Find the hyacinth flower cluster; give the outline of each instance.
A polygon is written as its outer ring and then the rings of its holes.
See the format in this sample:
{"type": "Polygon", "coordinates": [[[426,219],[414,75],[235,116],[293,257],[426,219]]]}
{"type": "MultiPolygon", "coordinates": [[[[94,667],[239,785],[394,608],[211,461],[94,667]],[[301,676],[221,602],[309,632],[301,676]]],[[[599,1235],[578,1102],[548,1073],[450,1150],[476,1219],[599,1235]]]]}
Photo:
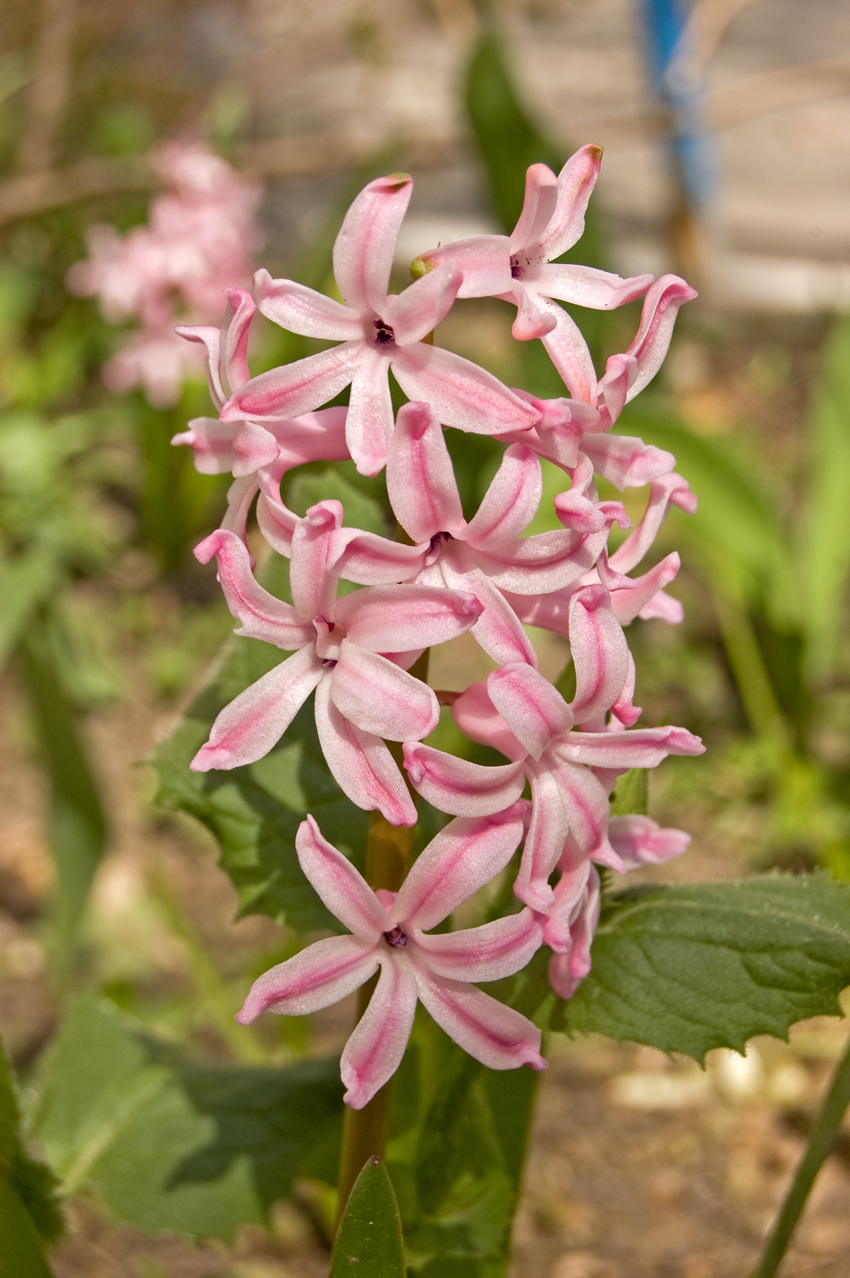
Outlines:
{"type": "Polygon", "coordinates": [[[239,177],[226,162],[199,142],[171,141],[154,149],[149,162],[166,189],[152,201],[148,223],[122,236],[112,225],[94,225],[88,236],[89,258],[72,266],[67,279],[70,290],[82,296],[98,296],[103,317],[113,324],[135,319],[139,325],[103,368],[104,381],[111,390],[120,393],[141,385],[152,405],[167,408],[177,401],[185,377],[203,375],[203,362],[198,349],[183,342],[175,331],[176,321],[211,322],[220,318],[224,289],[250,281],[252,256],[260,241],[254,214],[261,192],[258,186],[239,177]]]}
{"type": "Polygon", "coordinates": [[[410,198],[412,179],[399,173],[370,182],[351,205],[336,241],[333,264],[341,302],[260,270],[253,292],[231,287],[223,326],[182,328],[182,335],[205,348],[218,417],[195,420],[174,442],[192,446],[199,471],[234,475],[226,520],[195,551],[202,563],[216,559],[220,583],[241,635],[265,640],[288,656],[222,710],[191,766],[198,772],[250,764],[270,752],[311,695],[319,741],[331,774],[351,801],[397,827],[416,823],[415,792],[451,819],[414,862],[398,892],[372,888],[308,815],[295,844],[303,873],[349,934],[318,941],[258,978],[237,1018],[248,1025],[264,1011],[299,1015],[328,1006],[381,975],[341,1058],[348,1105],[360,1109],[394,1073],[405,1050],[417,1000],[463,1049],[492,1068],[544,1067],[539,1029],[477,986],[518,973],[545,944],[552,987],[567,1000],[588,972],[600,901],[600,866],[616,874],[683,853],[690,838],[640,815],[610,817],[610,796],[618,777],[632,768],[653,768],[667,756],[702,753],[701,741],[680,727],[638,727],[634,667],[624,629],[638,617],[680,621],[681,605],[665,591],[680,566],[675,553],[639,571],[671,503],[691,513],[696,502],[670,454],[612,430],[624,406],[656,374],[667,350],[677,311],[695,292],[677,276],[631,278],[553,261],[579,239],[602,152],[588,145],[570,159],[558,177],[540,163],[529,168],[523,212],[512,236],[479,236],[440,247],[413,263],[414,282],[397,295],[388,293],[395,240],[410,198]],[[516,305],[515,338],[542,340],[565,383],[565,397],[542,401],[427,340],[458,298],[496,296],[516,305]],[[285,505],[281,480],[299,464],[350,458],[365,476],[385,471],[387,496],[400,532],[395,540],[347,525],[340,501],[321,500],[301,518],[285,505]],[[558,300],[606,310],[643,296],[642,317],[633,343],[597,376],[581,333],[558,300]],[[469,631],[497,668],[461,693],[439,694],[411,672],[425,651],[469,631]],[[444,428],[492,436],[505,445],[501,464],[472,519],[464,516],[444,428]],[[256,310],[290,331],[337,342],[326,350],[251,378],[246,356],[249,331],[256,310]],[[476,928],[432,931],[478,890],[511,872],[516,910],[476,928]],[[245,528],[255,501],[258,526],[273,552],[288,557],[291,604],[269,593],[256,579],[245,528]],[[541,672],[526,624],[552,631],[568,640],[576,690],[568,702],[541,672]],[[499,750],[506,762],[487,766],[437,750],[425,740],[437,726],[441,700],[466,738],[499,750]],[[553,501],[558,530],[524,536],[543,499],[542,459],[563,471],[564,489],[553,501]],[[646,511],[633,529],[621,501],[598,498],[597,474],[619,490],[648,486],[646,511]],[[393,415],[389,370],[410,401],[393,415]],[[606,549],[613,525],[628,534],[613,554],[606,549]],[[348,407],[324,407],[350,385],[348,407]]]}

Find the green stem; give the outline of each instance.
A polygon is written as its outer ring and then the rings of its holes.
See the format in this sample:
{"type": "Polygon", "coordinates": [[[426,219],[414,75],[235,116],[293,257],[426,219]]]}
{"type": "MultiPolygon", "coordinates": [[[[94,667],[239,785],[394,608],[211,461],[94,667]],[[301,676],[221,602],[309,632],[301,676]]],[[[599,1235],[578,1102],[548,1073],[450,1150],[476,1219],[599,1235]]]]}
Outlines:
{"type": "Polygon", "coordinates": [[[784,1256],[820,1168],[832,1150],[844,1115],[850,1103],[850,1040],[837,1064],[826,1096],[812,1126],[805,1152],[776,1221],[769,1235],[758,1267],[754,1270],[752,1278],[773,1278],[784,1256]]]}
{"type": "Polygon", "coordinates": [[[790,751],[791,743],[786,722],[780,708],[754,631],[744,609],[726,596],[720,586],[715,587],[714,600],[722,637],[748,719],[755,735],[771,740],[782,753],[790,751]]]}

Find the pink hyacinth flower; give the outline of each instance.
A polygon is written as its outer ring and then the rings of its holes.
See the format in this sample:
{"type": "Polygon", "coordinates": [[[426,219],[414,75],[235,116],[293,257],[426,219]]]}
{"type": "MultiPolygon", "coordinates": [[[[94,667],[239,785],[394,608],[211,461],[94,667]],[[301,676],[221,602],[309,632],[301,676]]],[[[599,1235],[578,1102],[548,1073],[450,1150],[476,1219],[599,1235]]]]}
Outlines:
{"type": "Polygon", "coordinates": [[[568,836],[583,859],[595,860],[621,872],[624,865],[608,839],[609,794],[594,770],[615,774],[633,767],[655,767],[667,754],[702,754],[701,740],[678,726],[610,732],[573,730],[574,722],[592,721],[618,701],[629,675],[628,654],[622,634],[600,588],[589,588],[588,594],[574,596],[571,641],[577,681],[576,695],[570,705],[536,669],[517,663],[492,672],[485,683],[474,684],[452,704],[453,717],[468,737],[503,752],[511,762],[494,767],[472,763],[421,744],[408,744],[403,751],[408,774],[416,790],[442,811],[470,816],[496,812],[515,800],[529,780],[533,804],[531,822],[514,891],[521,901],[546,914],[556,899],[548,880],[561,856],[568,836]]]}
{"type": "Polygon", "coordinates": [[[217,530],[200,544],[195,553],[202,563],[217,557],[219,576],[231,613],[242,623],[239,633],[297,652],[236,697],[215,719],[209,739],[191,762],[192,770],[228,769],[255,762],[273,748],[311,692],[315,691],[315,719],[321,747],[333,777],[356,806],[369,810],[378,808],[392,824],[413,825],[417,814],[403,778],[383,740],[418,741],[436,727],[440,713],[433,690],[404,670],[425,647],[457,637],[475,623],[482,607],[472,595],[445,589],[405,584],[368,588],[336,600],[337,575],[332,570],[334,539],[343,515],[338,501],[314,505],[292,534],[290,581],[294,605],[284,603],[261,588],[252,575],[247,547],[231,530],[217,530]]]}
{"type": "Polygon", "coordinates": [[[434,270],[453,259],[464,274],[458,297],[497,296],[518,306],[512,335],[521,341],[540,337],[574,397],[594,406],[596,378],[587,345],[577,325],[555,299],[595,309],[609,310],[636,299],[653,283],[651,274],[627,279],[592,267],[551,263],[573,246],[582,235],[587,205],[599,172],[602,148],[588,144],[569,158],[557,178],[547,166],[538,162],[527,170],[524,207],[511,235],[476,236],[425,252],[414,264],[414,270],[434,270]]]}
{"type": "Polygon", "coordinates": [[[601,883],[595,867],[591,866],[587,881],[579,899],[573,907],[569,922],[569,945],[561,951],[554,953],[549,963],[548,973],[551,986],[557,995],[564,1000],[571,999],[579,985],[591,970],[591,946],[599,917],[601,904],[601,883]]]}
{"type": "Polygon", "coordinates": [[[367,1009],[342,1051],[341,1074],[347,1090],[344,1099],[352,1108],[361,1109],[398,1069],[411,1031],[417,998],[449,1036],[480,1062],[493,1069],[511,1069],[526,1064],[539,1071],[547,1066],[540,1053],[541,1032],[525,1017],[476,988],[474,982],[502,979],[522,969],[541,944],[542,925],[530,909],[475,928],[430,935],[430,930],[506,866],[522,836],[525,803],[521,801],[496,817],[452,820],[419,855],[398,893],[372,890],[352,864],[324,838],[310,815],[297,830],[296,847],[301,867],[321,899],[352,934],[319,941],[261,976],[254,984],[236,1020],[250,1025],[263,1011],[301,1015],[329,1006],[359,988],[380,968],[380,977],[367,1009]]]}
{"type": "Polygon", "coordinates": [[[223,420],[288,418],[315,409],[351,384],[347,437],[350,453],[362,474],[377,475],[384,463],[394,427],[388,375],[390,368],[403,391],[413,400],[426,400],[444,423],[469,431],[491,434],[496,422],[506,429],[523,429],[535,424],[537,411],[489,373],[457,355],[424,342],[450,309],[461,285],[461,271],[450,261],[395,296],[387,294],[396,238],[410,198],[413,180],[406,174],[396,174],[374,180],[356,197],[344,220],[333,251],[334,272],[344,305],[290,280],[274,280],[263,270],[256,275],[255,292],[261,312],[288,330],[313,337],[340,341],[341,345],[260,375],[234,393],[222,413],[223,420]]]}
{"type": "Polygon", "coordinates": [[[509,589],[541,594],[569,584],[587,572],[605,544],[610,520],[603,516],[593,528],[576,531],[554,531],[526,537],[520,535],[537,511],[542,493],[542,473],[537,455],[523,444],[511,444],[475,516],[469,523],[464,519],[453,468],[439,420],[426,404],[410,403],[401,408],[387,458],[387,489],[394,514],[414,544],[408,545],[367,533],[352,534],[338,562],[340,575],[360,583],[377,584],[416,577],[417,581],[472,592],[484,608],[471,632],[492,658],[503,664],[520,660],[536,666],[535,652],[515,614],[501,592],[509,589]]]}

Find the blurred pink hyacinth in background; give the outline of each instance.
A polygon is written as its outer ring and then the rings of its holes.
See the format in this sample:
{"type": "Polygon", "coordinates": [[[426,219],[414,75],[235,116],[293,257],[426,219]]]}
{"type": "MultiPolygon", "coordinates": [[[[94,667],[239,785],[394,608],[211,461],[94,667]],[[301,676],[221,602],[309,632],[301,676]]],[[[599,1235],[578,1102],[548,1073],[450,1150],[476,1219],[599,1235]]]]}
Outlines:
{"type": "Polygon", "coordinates": [[[175,404],[186,376],[203,376],[204,356],[202,349],[181,339],[174,331],[175,324],[218,322],[225,302],[225,289],[251,282],[252,254],[260,244],[255,212],[261,193],[260,186],[240,178],[229,165],[200,142],[172,141],[153,150],[150,163],[167,188],[151,201],[148,224],[123,235],[112,225],[93,226],[88,238],[89,257],[71,267],[66,280],[71,291],[82,296],[97,296],[103,316],[113,324],[136,318],[139,325],[103,368],[104,381],[110,389],[120,393],[141,385],[151,404],[161,408],[175,404]]]}

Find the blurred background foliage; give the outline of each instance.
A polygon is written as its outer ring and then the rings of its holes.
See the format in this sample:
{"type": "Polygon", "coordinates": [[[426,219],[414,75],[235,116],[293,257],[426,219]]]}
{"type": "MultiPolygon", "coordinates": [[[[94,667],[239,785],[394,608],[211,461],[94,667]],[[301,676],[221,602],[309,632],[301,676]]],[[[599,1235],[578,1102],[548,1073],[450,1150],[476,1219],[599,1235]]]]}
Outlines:
{"type": "MultiPolygon", "coordinates": [[[[211,88],[195,63],[180,79],[170,53],[152,77],[148,16],[114,23],[103,6],[46,0],[41,11],[13,4],[4,19],[8,47],[0,59],[0,648],[8,726],[9,802],[40,802],[45,834],[31,833],[0,862],[0,902],[10,938],[6,975],[27,985],[25,1004],[0,1025],[29,1087],[29,1122],[67,1193],[93,1185],[119,1220],[229,1238],[241,1220],[256,1220],[296,1182],[303,1215],[319,1235],[328,1228],[338,1092],[335,1072],[313,1058],[334,1048],[339,1026],[269,1019],[251,1032],[233,1027],[232,1014],[251,978],[305,943],[301,932],[255,917],[224,931],[235,900],[222,875],[211,885],[209,845],[182,818],[153,810],[150,783],[123,775],[198,689],[233,625],[211,574],[196,565],[190,550],[222,517],[228,480],[197,475],[189,449],[169,445],[188,419],[210,412],[206,386],[187,380],[173,408],[154,409],[140,392],[108,394],[100,370],[124,335],[65,287],[68,269],[86,255],[86,231],[103,220],[124,231],[144,222],[155,181],[145,156],[154,143],[189,132],[206,138],[224,157],[275,186],[290,163],[296,197],[306,174],[322,179],[303,195],[305,233],[278,238],[273,200],[265,210],[272,266],[315,288],[333,289],[330,252],[342,212],[365,179],[418,159],[416,140],[343,149],[342,160],[283,158],[250,128],[250,103],[219,49],[211,88]],[[66,1060],[97,1061],[83,1096],[62,1091],[66,1060]],[[245,1065],[265,1067],[263,1102],[252,1110],[245,1065]],[[270,1153],[261,1168],[247,1132],[262,1120],[270,1153]],[[294,1094],[304,1122],[290,1131],[294,1094]]],[[[695,835],[691,877],[719,877],[773,866],[850,876],[850,652],[847,639],[847,579],[850,568],[850,319],[824,315],[751,317],[705,306],[684,309],[667,369],[625,413],[620,428],[672,451],[701,503],[696,517],[673,513],[654,549],[657,557],[680,548],[685,566],[673,590],[686,604],[682,628],[637,622],[631,631],[645,724],[668,718],[704,735],[710,751],[704,760],[678,760],[652,777],[651,813],[695,835]]],[[[457,98],[488,224],[510,230],[519,210],[527,164],[542,159],[557,169],[582,136],[553,138],[515,87],[508,47],[470,6],[435,5],[446,40],[465,41],[457,98]]],[[[486,301],[459,304],[437,339],[543,397],[563,390],[539,342],[511,344],[504,306],[486,301]]],[[[474,509],[496,468],[500,449],[489,440],[450,432],[464,505],[474,509]]],[[[598,366],[632,339],[639,306],[608,315],[577,312],[598,366]]],[[[332,477],[351,520],[379,530],[387,518],[375,485],[345,466],[332,477]]],[[[317,349],[309,340],[263,324],[251,359],[254,373],[317,349]]],[[[592,206],[585,236],[565,260],[617,268],[605,216],[592,206]]],[[[299,512],[330,490],[321,465],[289,476],[288,499],[299,512]]],[[[369,15],[345,35],[370,75],[384,55],[369,15]]],[[[33,1197],[48,1239],[56,1233],[49,1177],[33,1197]]],[[[176,20],[184,42],[209,14],[186,4],[176,20]]],[[[670,229],[671,262],[687,270],[690,240],[670,229]]],[[[239,883],[242,911],[281,914],[239,883]]],[[[547,469],[547,499],[563,487],[563,473],[547,469]]],[[[420,1027],[417,1052],[438,1051],[420,1027]]],[[[629,512],[638,516],[644,495],[628,493],[629,512]]],[[[563,652],[544,654],[557,673],[563,652]]]]}

